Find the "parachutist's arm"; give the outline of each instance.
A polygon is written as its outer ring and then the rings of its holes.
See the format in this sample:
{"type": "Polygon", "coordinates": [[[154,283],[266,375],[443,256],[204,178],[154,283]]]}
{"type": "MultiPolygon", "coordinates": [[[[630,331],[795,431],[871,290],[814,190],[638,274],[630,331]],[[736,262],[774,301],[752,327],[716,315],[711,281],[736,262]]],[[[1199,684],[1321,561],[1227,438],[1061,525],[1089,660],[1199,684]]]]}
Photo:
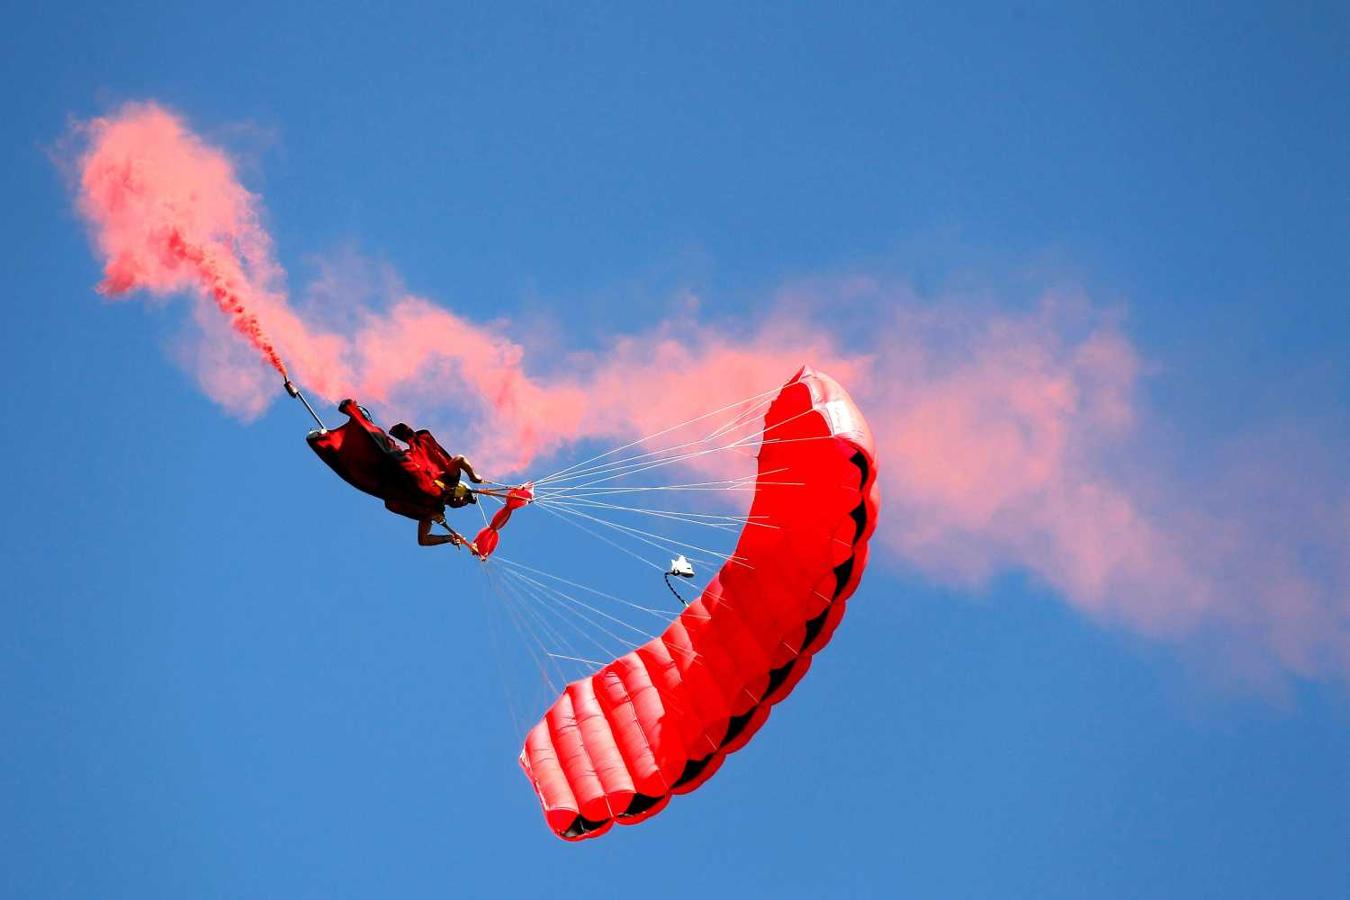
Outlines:
{"type": "Polygon", "coordinates": [[[471,464],[466,458],[461,455],[457,455],[452,458],[452,462],[475,483],[481,483],[483,479],[476,473],[471,464]]]}
{"type": "Polygon", "coordinates": [[[452,530],[449,534],[444,535],[432,534],[431,529],[435,520],[427,518],[418,521],[418,545],[423,546],[434,546],[448,544],[458,545],[464,542],[462,536],[452,530]]]}

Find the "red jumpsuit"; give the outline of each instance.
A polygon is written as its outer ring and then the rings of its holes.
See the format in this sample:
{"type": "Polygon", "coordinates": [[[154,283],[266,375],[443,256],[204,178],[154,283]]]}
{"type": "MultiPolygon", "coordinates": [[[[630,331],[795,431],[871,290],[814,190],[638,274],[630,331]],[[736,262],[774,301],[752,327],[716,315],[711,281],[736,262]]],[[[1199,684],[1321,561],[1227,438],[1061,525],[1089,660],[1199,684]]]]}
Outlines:
{"type": "Polygon", "coordinates": [[[310,433],[307,440],[318,456],[346,481],[362,491],[382,499],[388,510],[415,520],[438,517],[444,513],[447,492],[452,491],[460,477],[460,468],[427,430],[413,431],[405,426],[395,426],[394,431],[410,445],[405,451],[387,434],[372,422],[358,404],[349,399],[338,405],[349,421],[337,429],[310,433]]]}

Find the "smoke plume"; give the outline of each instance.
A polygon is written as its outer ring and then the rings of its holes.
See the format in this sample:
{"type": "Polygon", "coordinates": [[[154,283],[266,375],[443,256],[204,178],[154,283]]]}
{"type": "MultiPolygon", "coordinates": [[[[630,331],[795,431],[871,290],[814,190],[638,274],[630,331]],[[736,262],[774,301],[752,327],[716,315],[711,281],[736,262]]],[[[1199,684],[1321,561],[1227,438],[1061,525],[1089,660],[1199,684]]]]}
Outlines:
{"type": "Polygon", "coordinates": [[[1303,434],[1280,432],[1215,459],[1206,484],[1191,483],[1176,473],[1180,448],[1160,449],[1148,437],[1155,424],[1142,396],[1142,358],[1113,315],[1079,296],[1050,293],[1029,310],[919,301],[902,285],[865,278],[810,284],[759,317],[744,320],[687,313],[644,333],[603,335],[585,351],[536,359],[508,322],[483,322],[402,291],[379,302],[355,301],[321,285],[293,304],[260,216],[259,200],[242,186],[229,156],[203,142],[173,112],[142,102],[83,125],[77,201],[105,267],[101,292],[188,297],[199,338],[182,352],[206,394],[241,417],[257,416],[280,393],[264,363],[330,401],[351,395],[394,416],[429,425],[453,421],[454,440],[495,476],[528,472],[535,462],[583,440],[627,440],[781,382],[806,361],[847,384],[874,425],[886,503],[877,539],[894,564],[973,590],[1004,571],[1025,572],[1091,618],[1164,639],[1222,643],[1237,666],[1343,680],[1350,671],[1350,490],[1325,444],[1303,434]],[[868,320],[863,335],[838,326],[841,310],[868,320]]]}

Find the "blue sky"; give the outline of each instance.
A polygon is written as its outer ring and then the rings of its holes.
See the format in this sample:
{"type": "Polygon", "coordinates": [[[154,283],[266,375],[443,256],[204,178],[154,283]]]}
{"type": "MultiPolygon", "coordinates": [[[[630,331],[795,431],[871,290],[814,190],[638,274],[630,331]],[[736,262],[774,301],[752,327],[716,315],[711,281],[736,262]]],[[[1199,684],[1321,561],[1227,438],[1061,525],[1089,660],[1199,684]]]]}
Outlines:
{"type": "MultiPolygon", "coordinates": [[[[548,318],[577,347],[599,346],[595,334],[640,329],[694,291],[715,314],[752,317],[782,285],[866,271],[931,297],[968,284],[1015,310],[1047,283],[1072,284],[1124,316],[1122,328],[1147,363],[1148,442],[1168,442],[1179,470],[1204,473],[1211,448],[1292,421],[1334,461],[1347,443],[1350,194],[1345,163],[1350,25],[1343,9],[1246,5],[1204,11],[957,7],[884,13],[872,6],[693,6],[661,15],[601,4],[489,14],[473,9],[181,4],[175,9],[93,4],[7,12],[2,26],[4,162],[7,323],[0,337],[10,411],[2,456],[11,478],[0,534],[9,585],[0,604],[0,887],[12,897],[425,897],[586,893],[598,896],[1344,896],[1350,892],[1350,726],[1345,676],[1229,684],[1207,660],[1224,635],[1177,644],[1092,620],[1024,571],[963,588],[895,564],[873,567],[835,640],[761,734],[705,787],[645,824],[575,847],[552,838],[514,761],[519,738],[504,699],[528,694],[491,650],[492,609],[446,557],[413,547],[407,528],[333,481],[300,444],[305,424],[286,406],[245,427],[205,399],[169,357],[178,319],[171,308],[107,304],[92,291],[101,273],[52,156],[69,124],[135,99],[159,99],[238,155],[294,286],[351,253],[390,265],[409,288],[477,320],[548,318]]],[[[1346,490],[1337,466],[1315,489],[1346,490]]]]}

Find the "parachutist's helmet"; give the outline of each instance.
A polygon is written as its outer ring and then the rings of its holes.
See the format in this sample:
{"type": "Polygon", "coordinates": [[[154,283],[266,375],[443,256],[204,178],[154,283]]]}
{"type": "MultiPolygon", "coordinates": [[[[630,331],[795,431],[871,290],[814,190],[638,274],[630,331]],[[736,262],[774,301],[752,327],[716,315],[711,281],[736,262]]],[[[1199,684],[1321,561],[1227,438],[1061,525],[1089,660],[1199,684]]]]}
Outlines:
{"type": "Polygon", "coordinates": [[[463,484],[456,484],[454,487],[445,492],[444,497],[446,504],[452,508],[460,508],[466,505],[477,504],[476,496],[473,491],[463,484]]]}

